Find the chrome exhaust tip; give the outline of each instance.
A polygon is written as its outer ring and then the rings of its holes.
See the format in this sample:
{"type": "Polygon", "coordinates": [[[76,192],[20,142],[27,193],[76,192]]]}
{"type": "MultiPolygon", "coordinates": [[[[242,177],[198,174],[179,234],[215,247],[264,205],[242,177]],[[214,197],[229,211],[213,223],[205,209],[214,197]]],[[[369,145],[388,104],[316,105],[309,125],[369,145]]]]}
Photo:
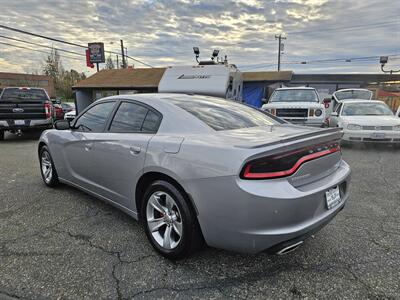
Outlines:
{"type": "Polygon", "coordinates": [[[278,255],[283,255],[291,252],[297,249],[304,241],[300,241],[296,243],[295,243],[284,248],[277,252],[275,253],[278,255]]]}

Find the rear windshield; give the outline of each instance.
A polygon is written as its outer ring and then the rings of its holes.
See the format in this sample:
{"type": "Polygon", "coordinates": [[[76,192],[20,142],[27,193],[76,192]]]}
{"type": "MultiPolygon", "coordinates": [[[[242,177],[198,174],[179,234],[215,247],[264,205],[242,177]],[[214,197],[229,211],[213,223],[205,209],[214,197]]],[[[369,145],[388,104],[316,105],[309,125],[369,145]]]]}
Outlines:
{"type": "Polygon", "coordinates": [[[371,100],[372,96],[372,92],[367,90],[348,90],[346,91],[339,91],[335,93],[335,97],[339,100],[354,99],[358,99],[371,100]]]}
{"type": "Polygon", "coordinates": [[[229,130],[278,124],[278,122],[274,120],[265,113],[254,108],[232,101],[218,99],[214,98],[211,100],[206,100],[201,98],[185,99],[184,100],[174,99],[170,99],[174,104],[179,107],[190,113],[205,123],[216,131],[229,130]]]}
{"type": "Polygon", "coordinates": [[[273,94],[270,99],[270,102],[318,102],[318,97],[315,91],[316,90],[308,89],[292,89],[288,90],[276,90],[273,94]]]}
{"type": "Polygon", "coordinates": [[[40,89],[30,89],[10,88],[6,88],[1,96],[1,100],[27,100],[25,101],[34,100],[48,100],[48,98],[44,90],[40,89]]]}

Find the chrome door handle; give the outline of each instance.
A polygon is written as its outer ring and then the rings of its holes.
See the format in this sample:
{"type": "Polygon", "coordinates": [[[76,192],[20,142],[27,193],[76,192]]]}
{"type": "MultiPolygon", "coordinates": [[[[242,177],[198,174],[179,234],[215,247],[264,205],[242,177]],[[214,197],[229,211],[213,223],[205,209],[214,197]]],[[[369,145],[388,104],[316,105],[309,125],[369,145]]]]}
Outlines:
{"type": "Polygon", "coordinates": [[[86,143],[85,146],[85,150],[88,151],[92,150],[93,144],[94,143],[86,143]]]}
{"type": "Polygon", "coordinates": [[[131,146],[130,149],[131,154],[139,154],[141,151],[141,147],[139,146],[131,146]]]}

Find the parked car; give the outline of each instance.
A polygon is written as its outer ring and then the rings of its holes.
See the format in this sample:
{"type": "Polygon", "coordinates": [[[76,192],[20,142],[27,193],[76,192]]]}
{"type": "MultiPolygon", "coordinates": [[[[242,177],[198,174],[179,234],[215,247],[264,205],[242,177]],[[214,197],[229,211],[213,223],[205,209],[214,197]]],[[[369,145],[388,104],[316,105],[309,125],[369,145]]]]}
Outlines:
{"type": "Polygon", "coordinates": [[[344,133],[343,139],[347,141],[360,142],[377,142],[400,143],[400,119],[394,116],[393,112],[391,110],[384,102],[375,100],[347,100],[347,101],[339,104],[335,112],[332,113],[330,122],[331,126],[343,127],[344,133]]]}
{"type": "Polygon", "coordinates": [[[70,111],[64,114],[64,119],[69,121],[71,122],[75,119],[76,115],[76,111],[75,110],[71,110],[73,111],[70,111]]]}
{"type": "Polygon", "coordinates": [[[332,95],[332,99],[336,101],[336,102],[340,102],[348,100],[353,100],[357,99],[362,100],[371,100],[373,95],[372,91],[366,89],[354,88],[352,89],[342,89],[335,91],[332,95]]]}
{"type": "Polygon", "coordinates": [[[203,239],[209,246],[242,252],[256,253],[265,250],[280,254],[293,250],[309,236],[323,227],[343,208],[348,197],[350,167],[342,160],[339,142],[343,132],[336,128],[319,129],[291,125],[256,109],[239,103],[219,98],[178,94],[139,94],[112,96],[95,102],[78,115],[72,124],[64,120],[55,122],[55,129],[46,131],[41,136],[38,148],[41,174],[45,184],[52,187],[60,182],[74,186],[110,203],[142,222],[147,236],[153,247],[164,256],[175,259],[189,255],[203,239]]]}
{"type": "Polygon", "coordinates": [[[274,91],[267,104],[263,105],[262,109],[291,123],[304,125],[321,127],[325,125],[325,109],[324,104],[321,103],[316,89],[309,87],[293,87],[291,88],[279,88],[274,91]]]}
{"type": "Polygon", "coordinates": [[[60,120],[64,118],[64,113],[61,105],[59,104],[54,104],[53,102],[54,114],[54,119],[56,120],[60,120]]]}
{"type": "Polygon", "coordinates": [[[335,111],[339,103],[350,100],[372,100],[373,93],[370,90],[357,88],[353,88],[351,89],[341,89],[334,92],[330,101],[325,101],[329,104],[325,106],[326,108],[326,114],[328,118],[329,118],[332,112],[335,111]]]}
{"type": "Polygon", "coordinates": [[[0,140],[4,139],[4,132],[7,131],[19,134],[23,131],[30,129],[45,129],[53,127],[53,106],[45,90],[41,88],[17,87],[9,87],[4,89],[0,95],[0,140]]]}
{"type": "Polygon", "coordinates": [[[75,103],[73,102],[63,102],[61,103],[62,109],[64,114],[75,110],[75,103]]]}

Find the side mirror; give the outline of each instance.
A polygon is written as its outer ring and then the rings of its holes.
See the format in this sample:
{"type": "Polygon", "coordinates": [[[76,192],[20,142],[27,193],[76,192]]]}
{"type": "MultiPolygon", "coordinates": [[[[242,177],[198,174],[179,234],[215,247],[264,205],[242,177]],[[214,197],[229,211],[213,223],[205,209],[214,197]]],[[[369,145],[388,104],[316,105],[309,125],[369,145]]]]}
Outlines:
{"type": "Polygon", "coordinates": [[[331,115],[333,117],[338,117],[338,113],[336,112],[332,112],[331,115]]]}
{"type": "Polygon", "coordinates": [[[324,104],[330,103],[332,100],[331,98],[324,98],[323,101],[324,104]]]}
{"type": "Polygon", "coordinates": [[[263,104],[267,104],[268,102],[269,101],[265,98],[262,98],[262,102],[263,104]]]}
{"type": "Polygon", "coordinates": [[[71,128],[70,123],[68,120],[59,120],[54,123],[54,128],[58,130],[66,130],[71,128]]]}

